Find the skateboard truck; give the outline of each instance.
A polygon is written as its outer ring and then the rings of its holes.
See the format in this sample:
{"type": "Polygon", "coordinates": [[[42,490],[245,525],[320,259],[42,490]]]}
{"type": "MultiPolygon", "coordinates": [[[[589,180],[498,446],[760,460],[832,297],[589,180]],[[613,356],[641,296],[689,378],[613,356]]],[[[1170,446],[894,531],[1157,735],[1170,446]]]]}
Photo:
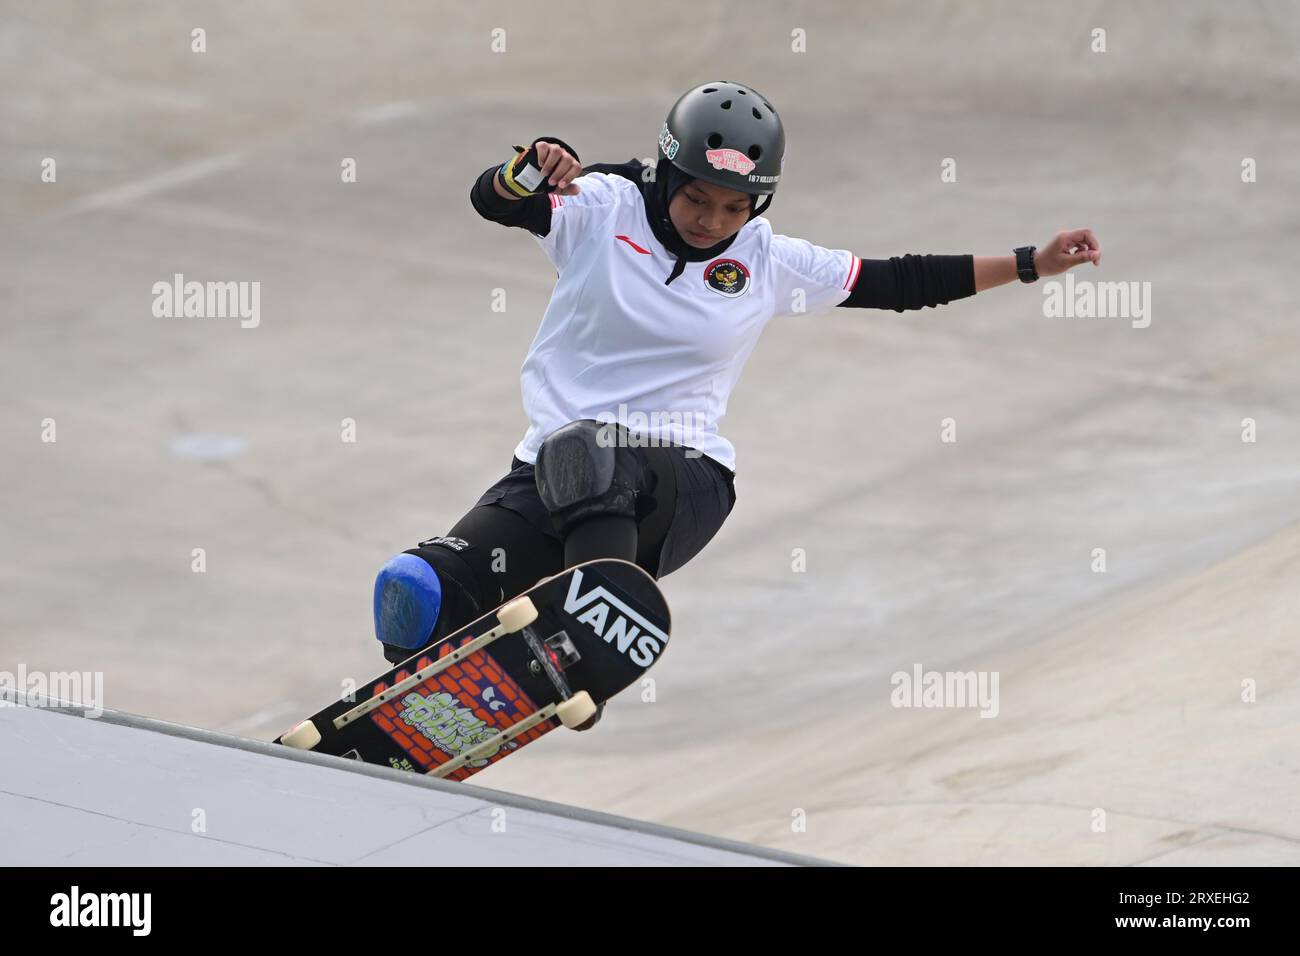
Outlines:
{"type": "Polygon", "coordinates": [[[548,656],[556,667],[562,671],[581,660],[581,655],[566,631],[561,630],[546,639],[544,645],[548,656]]]}
{"type": "Polygon", "coordinates": [[[564,670],[581,660],[581,656],[568,634],[562,629],[544,640],[539,639],[533,627],[527,626],[522,629],[522,635],[534,658],[528,665],[533,674],[545,672],[561,699],[558,709],[562,723],[571,728],[579,725],[596,712],[596,706],[586,691],[574,692],[563,674],[564,670]]]}
{"type": "Polygon", "coordinates": [[[530,626],[522,628],[522,635],[534,658],[529,664],[529,668],[534,674],[545,673],[563,700],[573,695],[563,671],[582,658],[568,634],[562,629],[544,640],[539,639],[534,629],[530,626]]]}

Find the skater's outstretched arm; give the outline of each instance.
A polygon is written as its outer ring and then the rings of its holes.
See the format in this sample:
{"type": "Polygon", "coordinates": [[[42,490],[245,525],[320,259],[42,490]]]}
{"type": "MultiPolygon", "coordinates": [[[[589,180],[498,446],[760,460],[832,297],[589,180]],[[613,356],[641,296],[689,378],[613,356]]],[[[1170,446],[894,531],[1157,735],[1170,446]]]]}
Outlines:
{"type": "MultiPolygon", "coordinates": [[[[859,270],[849,296],[838,306],[892,309],[901,311],[941,305],[1021,279],[1016,256],[930,255],[906,255],[885,260],[859,260],[859,270]]],[[[1100,265],[1100,245],[1091,230],[1082,228],[1060,232],[1041,248],[1030,247],[1026,262],[1034,272],[1030,277],[1057,275],[1086,262],[1100,265]]]]}
{"type": "Polygon", "coordinates": [[[1100,263],[1100,245],[1090,229],[1082,228],[1058,233],[1043,248],[1023,247],[1018,255],[996,256],[910,254],[886,259],[864,259],[845,249],[827,249],[802,239],[773,234],[771,246],[777,284],[776,306],[778,314],[815,311],[828,306],[885,309],[901,312],[936,307],[1021,278],[1026,281],[1061,273],[1087,262],[1100,263]]]}

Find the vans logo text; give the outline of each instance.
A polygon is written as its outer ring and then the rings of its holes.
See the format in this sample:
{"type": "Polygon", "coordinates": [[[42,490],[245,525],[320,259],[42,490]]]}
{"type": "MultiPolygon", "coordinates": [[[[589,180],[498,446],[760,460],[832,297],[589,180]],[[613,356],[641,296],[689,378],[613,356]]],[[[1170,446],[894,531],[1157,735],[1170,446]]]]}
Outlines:
{"type": "Polygon", "coordinates": [[[575,616],[578,621],[589,626],[609,644],[614,644],[620,652],[642,667],[650,667],[667,643],[667,635],[659,628],[623,602],[603,586],[597,585],[585,594],[580,594],[584,574],[575,568],[564,606],[565,612],[575,616]]]}

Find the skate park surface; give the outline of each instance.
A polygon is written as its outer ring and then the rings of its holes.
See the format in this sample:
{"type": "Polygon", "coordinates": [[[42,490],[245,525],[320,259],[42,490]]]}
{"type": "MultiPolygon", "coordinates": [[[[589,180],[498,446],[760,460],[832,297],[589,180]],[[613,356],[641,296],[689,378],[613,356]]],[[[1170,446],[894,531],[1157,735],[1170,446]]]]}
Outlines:
{"type": "Polygon", "coordinates": [[[1300,58],[1300,9],[1288,3],[1042,4],[1030,21],[1016,3],[750,4],[740,32],[722,7],[551,4],[543,21],[445,3],[75,3],[3,4],[0,215],[0,437],[5,445],[0,670],[102,672],[105,707],[263,742],[384,666],[369,619],[373,574],[390,555],[447,530],[506,469],[525,427],[517,374],[556,277],[533,238],[480,220],[467,201],[473,178],[525,138],[560,136],[588,163],[647,157],[674,97],[709,78],[753,83],[780,111],[789,137],[782,185],[767,216],[776,231],[873,259],[915,253],[999,255],[1085,224],[1102,240],[1102,267],[1074,270],[1075,279],[1150,283],[1151,321],[1044,318],[1041,288],[1011,285],[920,313],[844,309],[772,320],[749,362],[720,429],[737,447],[737,505],[720,534],[685,568],[661,581],[674,613],[673,639],[648,692],[617,698],[591,734],[557,733],[473,778],[478,787],[841,862],[864,864],[1263,865],[1300,864],[1299,725],[1300,345],[1287,250],[1297,233],[1300,58]],[[261,282],[261,320],[155,318],[151,287],[179,273],[188,279],[261,282]],[[997,710],[893,706],[894,675],[916,669],[998,675],[997,710]],[[40,181],[43,158],[57,159],[57,182],[40,181]],[[190,52],[193,28],[206,30],[207,53],[190,52]],[[357,182],[340,182],[343,160],[356,160],[357,182]],[[1242,182],[1244,159],[1258,162],[1258,182],[1242,182]]]}
{"type": "Polygon", "coordinates": [[[7,760],[27,772],[8,778],[0,792],[0,831],[9,865],[366,866],[417,865],[437,861],[439,866],[817,866],[823,861],[483,789],[111,711],[83,713],[51,705],[51,699],[0,693],[0,728],[7,760]]]}

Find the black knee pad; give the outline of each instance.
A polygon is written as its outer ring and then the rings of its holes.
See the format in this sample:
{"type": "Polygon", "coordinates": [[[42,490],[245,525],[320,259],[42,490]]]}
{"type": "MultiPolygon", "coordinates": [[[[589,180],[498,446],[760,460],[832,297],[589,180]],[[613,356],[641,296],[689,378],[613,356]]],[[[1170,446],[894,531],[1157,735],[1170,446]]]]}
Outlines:
{"type": "Polygon", "coordinates": [[[629,446],[626,430],[620,425],[587,419],[572,422],[552,432],[542,441],[535,463],[535,478],[539,494],[559,534],[564,535],[578,522],[593,516],[615,516],[633,518],[637,517],[637,490],[644,464],[637,448],[629,446]]]}

